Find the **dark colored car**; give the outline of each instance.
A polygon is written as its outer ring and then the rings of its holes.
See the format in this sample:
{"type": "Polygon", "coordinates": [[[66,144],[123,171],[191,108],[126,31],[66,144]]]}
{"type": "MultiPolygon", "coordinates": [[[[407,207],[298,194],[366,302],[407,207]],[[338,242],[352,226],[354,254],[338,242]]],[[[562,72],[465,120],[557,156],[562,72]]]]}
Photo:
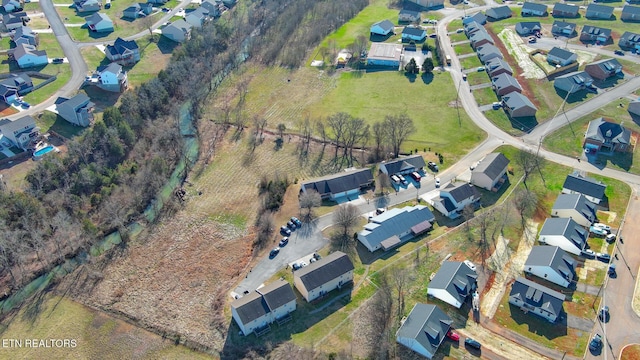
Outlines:
{"type": "Polygon", "coordinates": [[[621,56],[624,56],[624,52],[621,50],[616,50],[615,49],[614,54],[621,56]]]}
{"type": "Polygon", "coordinates": [[[481,348],[481,343],[471,338],[466,338],[465,341],[465,346],[468,346],[472,348],[480,350],[481,348]]]}
{"type": "Polygon", "coordinates": [[[289,238],[287,237],[283,237],[279,242],[279,247],[283,247],[287,245],[289,241],[289,238]]]}
{"type": "Polygon", "coordinates": [[[428,168],[435,172],[438,172],[439,170],[438,166],[435,162],[429,161],[428,164],[428,168]]]}
{"type": "Polygon", "coordinates": [[[610,315],[608,306],[604,306],[600,309],[599,314],[599,319],[604,322],[607,322],[609,318],[610,315]]]}
{"type": "Polygon", "coordinates": [[[62,58],[53,58],[52,61],[53,64],[59,64],[64,62],[64,59],[62,58]]]}
{"type": "Polygon", "coordinates": [[[30,108],[31,105],[27,102],[24,102],[24,100],[21,104],[22,107],[26,109],[30,108]]]}
{"type": "Polygon", "coordinates": [[[272,249],[269,254],[269,258],[273,259],[273,258],[277,256],[280,250],[279,246],[278,248],[277,246],[276,248],[272,249]]]}
{"type": "Polygon", "coordinates": [[[297,227],[301,227],[302,226],[302,222],[296,217],[291,217],[291,219],[290,219],[297,227]]]}
{"type": "Polygon", "coordinates": [[[296,228],[296,224],[291,221],[288,221],[287,223],[287,227],[292,230],[294,230],[296,228]]]}
{"type": "Polygon", "coordinates": [[[290,236],[291,234],[291,230],[286,226],[282,226],[280,230],[280,233],[285,236],[290,236]]]}
{"type": "Polygon", "coordinates": [[[603,262],[608,263],[610,262],[611,258],[611,257],[609,254],[605,253],[597,253],[596,258],[597,256],[597,259],[603,262]]]}
{"type": "Polygon", "coordinates": [[[591,340],[589,343],[589,349],[593,351],[597,351],[602,345],[602,338],[600,334],[596,334],[591,340]]]}

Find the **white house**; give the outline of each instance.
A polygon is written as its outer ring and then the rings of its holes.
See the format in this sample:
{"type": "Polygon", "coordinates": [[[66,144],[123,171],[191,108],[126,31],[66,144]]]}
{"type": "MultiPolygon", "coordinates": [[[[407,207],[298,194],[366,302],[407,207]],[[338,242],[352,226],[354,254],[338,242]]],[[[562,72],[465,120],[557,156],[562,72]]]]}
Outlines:
{"type": "Polygon", "coordinates": [[[128,78],[126,73],[123,69],[122,66],[116,63],[112,63],[106,66],[102,66],[97,69],[98,77],[99,81],[98,86],[104,90],[115,92],[121,92],[125,90],[128,86],[128,78]]]}
{"type": "Polygon", "coordinates": [[[14,120],[4,119],[0,120],[0,133],[6,138],[11,141],[12,144],[21,149],[26,150],[29,146],[33,138],[39,134],[39,128],[36,127],[36,123],[34,118],[30,116],[25,116],[14,120]]]}
{"type": "Polygon", "coordinates": [[[468,183],[463,183],[461,182],[456,184],[450,183],[444,189],[440,190],[440,194],[438,198],[433,199],[433,207],[442,214],[452,219],[458,218],[466,205],[473,205],[478,202],[480,198],[480,194],[474,186],[468,183]]]}
{"type": "Polygon", "coordinates": [[[568,174],[563,185],[562,194],[583,194],[586,198],[588,200],[595,204],[600,204],[605,196],[606,185],[601,182],[589,177],[584,176],[578,173],[568,174]]]}
{"type": "Polygon", "coordinates": [[[582,250],[584,249],[587,241],[588,233],[586,229],[582,227],[576,222],[569,218],[547,218],[539,234],[538,240],[542,244],[557,246],[568,252],[576,255],[580,255],[582,250]]]}
{"type": "Polygon", "coordinates": [[[245,336],[250,334],[255,331],[258,333],[268,328],[270,324],[276,321],[283,322],[296,308],[296,297],[289,283],[283,280],[278,280],[273,283],[258,289],[254,292],[248,294],[232,302],[231,306],[232,316],[245,336]]]}
{"type": "Polygon", "coordinates": [[[294,272],[294,283],[296,288],[307,301],[310,302],[322,296],[335,289],[339,289],[353,282],[353,274],[354,268],[353,264],[347,255],[339,251],[337,251],[305,267],[294,272]]]}
{"type": "Polygon", "coordinates": [[[505,157],[502,153],[490,153],[472,170],[471,177],[471,183],[474,185],[487,190],[497,190],[500,186],[507,178],[507,171],[510,160],[505,157]]]}
{"type": "Polygon", "coordinates": [[[534,246],[531,250],[524,266],[524,272],[538,277],[566,288],[570,286],[576,275],[575,272],[576,261],[558,246],[534,246]]]}
{"type": "Polygon", "coordinates": [[[372,186],[375,181],[371,169],[367,168],[347,171],[327,176],[302,183],[300,193],[306,193],[310,191],[315,191],[319,193],[322,199],[332,200],[334,201],[344,199],[353,199],[358,198],[360,192],[372,186]]]}
{"type": "Polygon", "coordinates": [[[567,298],[562,294],[520,276],[513,284],[509,297],[509,303],[520,308],[524,312],[528,314],[532,313],[536,315],[540,316],[553,323],[562,312],[563,301],[567,298]]]}
{"type": "Polygon", "coordinates": [[[435,275],[428,284],[427,294],[439,299],[459,309],[465,302],[467,298],[477,287],[477,273],[464,263],[455,261],[444,261],[435,275]]]}
{"type": "Polygon", "coordinates": [[[577,61],[577,54],[567,50],[558,47],[554,47],[547,53],[547,62],[553,65],[565,66],[577,61]]]}
{"type": "Polygon", "coordinates": [[[357,238],[371,253],[381,248],[386,251],[414,237],[431,229],[435,218],[432,212],[425,205],[418,205],[414,206],[408,206],[401,208],[394,208],[370,219],[369,223],[365,225],[363,230],[358,233],[357,238]]]}
{"type": "Polygon", "coordinates": [[[161,31],[163,36],[164,36],[175,42],[181,43],[189,39],[191,33],[192,25],[183,20],[178,20],[164,27],[161,31]]]}
{"type": "Polygon", "coordinates": [[[370,28],[370,31],[371,35],[375,35],[386,36],[390,33],[393,33],[394,28],[394,24],[391,21],[387,20],[383,20],[373,24],[370,28]]]}
{"type": "Polygon", "coordinates": [[[417,353],[429,359],[431,359],[444,339],[451,326],[452,322],[451,318],[435,305],[427,304],[417,303],[401,325],[396,334],[396,341],[417,353]]]}
{"type": "Polygon", "coordinates": [[[551,210],[551,215],[555,217],[566,218],[570,218],[582,226],[588,227],[597,220],[596,213],[596,205],[588,200],[583,194],[560,194],[557,198],[551,210]]]}

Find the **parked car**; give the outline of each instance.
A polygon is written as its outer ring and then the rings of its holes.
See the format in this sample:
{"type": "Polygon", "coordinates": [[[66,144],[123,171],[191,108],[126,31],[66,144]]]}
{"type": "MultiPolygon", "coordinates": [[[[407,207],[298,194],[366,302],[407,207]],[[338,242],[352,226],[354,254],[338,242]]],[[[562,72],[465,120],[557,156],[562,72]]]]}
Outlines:
{"type": "Polygon", "coordinates": [[[611,227],[603,223],[594,223],[592,226],[594,227],[601,228],[609,233],[611,232],[611,227]]]}
{"type": "Polygon", "coordinates": [[[170,12],[171,10],[170,8],[164,7],[162,8],[162,12],[170,12]]]}
{"type": "Polygon", "coordinates": [[[421,175],[417,172],[412,172],[410,175],[415,181],[420,182],[421,180],[421,175]]]}
{"type": "Polygon", "coordinates": [[[272,249],[269,254],[269,258],[272,259],[277,256],[280,251],[280,249],[281,248],[277,247],[273,249],[272,249]]]}
{"type": "Polygon", "coordinates": [[[24,102],[24,100],[21,104],[22,108],[26,109],[30,108],[31,105],[27,102],[24,102]]]}
{"type": "Polygon", "coordinates": [[[466,338],[465,341],[465,346],[468,346],[479,350],[481,347],[481,343],[471,338],[466,338]]]}
{"type": "Polygon", "coordinates": [[[291,235],[291,231],[286,225],[282,225],[280,229],[280,233],[285,236],[289,236],[291,235]]]}
{"type": "Polygon", "coordinates": [[[289,237],[283,237],[279,242],[279,247],[283,247],[287,245],[289,241],[289,237]]]}
{"type": "Polygon", "coordinates": [[[379,215],[385,212],[385,208],[377,208],[376,211],[376,215],[379,215]]]}
{"type": "Polygon", "coordinates": [[[435,33],[433,33],[428,35],[430,36],[428,37],[432,38],[436,38],[437,36],[437,34],[435,33]]]}
{"type": "Polygon", "coordinates": [[[407,185],[408,183],[404,177],[404,176],[399,174],[397,175],[400,181],[403,185],[407,185]]]}
{"type": "Polygon", "coordinates": [[[615,277],[616,275],[616,265],[612,263],[609,266],[608,271],[608,275],[611,277],[615,277]]]}
{"type": "Polygon", "coordinates": [[[600,309],[599,314],[599,319],[604,322],[607,322],[609,318],[610,315],[608,306],[604,306],[600,309]]]}
{"type": "Polygon", "coordinates": [[[595,334],[594,336],[589,343],[589,349],[592,351],[597,351],[602,345],[602,338],[600,334],[595,334]]]}
{"type": "Polygon", "coordinates": [[[460,28],[456,30],[456,33],[461,33],[465,30],[461,28],[460,28]]]}
{"type": "Polygon", "coordinates": [[[392,175],[391,178],[391,180],[395,182],[396,183],[400,183],[400,180],[398,176],[394,175],[392,175]]]}
{"type": "Polygon", "coordinates": [[[477,68],[477,72],[481,72],[485,71],[485,67],[481,67],[483,66],[477,68]]]}
{"type": "Polygon", "coordinates": [[[500,102],[493,102],[492,105],[493,109],[497,109],[496,110],[502,107],[502,103],[500,102]]]}
{"type": "Polygon", "coordinates": [[[303,267],[298,263],[293,263],[292,266],[293,271],[297,270],[303,267]]]}
{"type": "Polygon", "coordinates": [[[528,40],[529,43],[536,43],[537,40],[536,37],[530,37],[528,40]]]}
{"type": "Polygon", "coordinates": [[[428,168],[435,172],[438,172],[439,170],[438,166],[435,162],[429,161],[428,164],[428,168]]]}
{"type": "Polygon", "coordinates": [[[476,271],[476,267],[472,262],[468,260],[464,260],[464,264],[468,266],[471,270],[476,271]]]}
{"type": "Polygon", "coordinates": [[[597,259],[603,262],[608,263],[610,262],[611,258],[611,256],[607,253],[597,253],[596,256],[597,259]]]}
{"type": "Polygon", "coordinates": [[[624,56],[624,51],[620,50],[615,50],[614,53],[615,54],[620,56],[624,56]]]}
{"type": "Polygon", "coordinates": [[[614,243],[616,239],[616,235],[614,234],[609,234],[605,236],[605,239],[607,243],[614,243]]]}
{"type": "Polygon", "coordinates": [[[584,257],[592,259],[596,257],[596,253],[593,250],[589,249],[584,249],[581,251],[581,255],[584,257]]]}
{"type": "Polygon", "coordinates": [[[466,81],[467,79],[467,74],[463,73],[462,76],[463,81],[466,81]]]}
{"type": "Polygon", "coordinates": [[[291,219],[290,219],[297,227],[301,227],[302,226],[302,222],[296,217],[291,217],[291,219]]]}
{"type": "Polygon", "coordinates": [[[296,224],[291,221],[288,221],[287,223],[287,227],[292,230],[295,230],[296,228],[296,224]]]}
{"type": "Polygon", "coordinates": [[[608,234],[608,232],[604,229],[600,227],[591,226],[589,230],[592,233],[601,237],[607,236],[608,234]]]}
{"type": "Polygon", "coordinates": [[[454,341],[458,342],[460,338],[459,334],[458,334],[450,329],[449,329],[446,335],[448,338],[454,341]]]}
{"type": "Polygon", "coordinates": [[[64,62],[64,59],[62,58],[53,58],[52,61],[53,64],[59,64],[64,62]]]}

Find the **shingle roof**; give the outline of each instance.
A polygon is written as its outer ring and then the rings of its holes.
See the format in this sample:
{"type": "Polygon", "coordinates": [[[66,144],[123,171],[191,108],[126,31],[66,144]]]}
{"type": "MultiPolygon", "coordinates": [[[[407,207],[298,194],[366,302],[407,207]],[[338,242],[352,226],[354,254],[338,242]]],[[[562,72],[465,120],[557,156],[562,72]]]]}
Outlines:
{"type": "Polygon", "coordinates": [[[292,301],[296,301],[296,297],[289,283],[280,279],[255,291],[260,294],[264,297],[264,300],[270,310],[273,311],[278,308],[292,301]]]}
{"type": "Polygon", "coordinates": [[[553,22],[552,28],[552,32],[562,32],[562,29],[569,30],[571,34],[572,33],[574,32],[577,25],[578,24],[557,20],[553,22]]]}
{"type": "Polygon", "coordinates": [[[509,73],[513,73],[512,69],[508,63],[503,59],[499,58],[495,58],[488,61],[485,65],[487,67],[488,71],[490,74],[495,71],[502,68],[506,69],[509,73]]]}
{"type": "Polygon", "coordinates": [[[573,52],[557,47],[553,47],[548,53],[548,55],[557,57],[561,59],[566,60],[570,59],[571,57],[575,55],[573,52]]]}
{"type": "Polygon", "coordinates": [[[498,48],[491,44],[486,44],[481,46],[477,48],[477,53],[480,58],[481,59],[486,57],[487,55],[492,54],[498,54],[502,59],[502,54],[498,48]]]}
{"type": "Polygon", "coordinates": [[[557,246],[534,246],[531,250],[524,266],[525,270],[526,270],[528,266],[548,266],[562,277],[570,282],[574,279],[575,273],[575,260],[559,247],[557,246]]]}
{"type": "Polygon", "coordinates": [[[436,219],[430,209],[423,205],[417,205],[415,206],[408,206],[401,208],[394,208],[370,219],[370,222],[365,225],[364,228],[358,235],[366,238],[368,243],[374,246],[395,235],[399,235],[405,232],[411,228],[426,221],[432,222],[436,219]]]}
{"type": "Polygon", "coordinates": [[[525,32],[531,32],[537,30],[541,30],[541,26],[540,22],[536,21],[533,21],[529,22],[520,22],[516,24],[516,31],[520,33],[525,32]]]}
{"type": "Polygon", "coordinates": [[[510,162],[502,153],[489,153],[471,172],[479,173],[483,173],[491,179],[495,179],[503,174],[501,173],[510,162]]]}
{"type": "Polygon", "coordinates": [[[487,19],[486,15],[481,12],[477,12],[477,13],[464,19],[463,20],[463,24],[465,24],[469,22],[476,22],[482,25],[486,23],[487,19]]]}
{"type": "Polygon", "coordinates": [[[477,31],[472,34],[469,38],[472,44],[476,44],[482,40],[488,40],[490,44],[494,44],[493,38],[490,36],[488,32],[484,31],[477,31]]]}
{"type": "Polygon", "coordinates": [[[72,97],[73,98],[65,99],[59,103],[57,103],[57,106],[69,107],[73,109],[75,109],[79,106],[85,106],[82,104],[85,104],[90,107],[94,104],[90,102],[91,101],[89,97],[83,93],[79,93],[72,97]]]}
{"type": "Polygon", "coordinates": [[[621,35],[620,40],[621,43],[627,42],[630,43],[636,43],[640,42],[640,34],[627,31],[621,35]]]}
{"type": "Polygon", "coordinates": [[[320,195],[329,194],[335,194],[359,188],[365,184],[373,182],[373,176],[371,169],[367,168],[344,172],[335,174],[311,181],[303,183],[301,186],[306,191],[313,190],[317,191],[320,195]]]}
{"type": "Polygon", "coordinates": [[[563,187],[570,190],[581,193],[588,196],[599,199],[603,199],[604,197],[606,186],[592,178],[583,176],[578,174],[569,174],[565,180],[563,187]]]}
{"type": "Polygon", "coordinates": [[[387,171],[390,175],[401,172],[401,171],[413,168],[417,169],[422,168],[426,166],[424,159],[421,155],[412,155],[414,156],[403,157],[380,164],[387,168],[387,171]]]}
{"type": "Polygon", "coordinates": [[[586,13],[588,14],[591,12],[596,12],[598,13],[609,14],[610,17],[613,14],[614,8],[609,6],[592,3],[587,6],[586,13]]]}
{"type": "Polygon", "coordinates": [[[123,38],[118,37],[115,41],[113,45],[107,45],[105,50],[111,54],[114,55],[120,54],[121,55],[127,50],[134,50],[139,49],[137,43],[133,40],[128,41],[121,39],[123,38]]]}
{"type": "Polygon", "coordinates": [[[537,110],[534,104],[525,96],[520,93],[514,91],[510,93],[503,96],[502,99],[507,107],[511,109],[512,111],[521,108],[526,107],[530,107],[537,110]]]}
{"type": "Polygon", "coordinates": [[[101,13],[97,12],[99,13],[95,13],[89,17],[86,18],[86,22],[91,25],[95,25],[103,21],[107,22],[112,23],[111,19],[105,14],[101,13]]]}
{"type": "Polygon", "coordinates": [[[585,137],[591,139],[604,143],[609,143],[630,144],[631,132],[620,124],[607,121],[601,117],[590,121],[585,137]]]}
{"type": "Polygon", "coordinates": [[[35,119],[32,117],[27,115],[12,121],[13,120],[3,119],[0,123],[0,131],[13,132],[22,129],[26,127],[36,127],[35,119]]]}
{"type": "Polygon", "coordinates": [[[428,285],[428,289],[440,289],[444,290],[461,303],[464,303],[466,298],[476,286],[477,276],[476,272],[470,269],[467,265],[462,262],[452,261],[444,261],[440,268],[428,285]]]}
{"type": "Polygon", "coordinates": [[[472,185],[468,183],[460,182],[456,184],[450,183],[440,192],[449,193],[454,200],[459,203],[465,200],[473,197],[475,198],[479,198],[480,194],[476,188],[472,185]]]}
{"type": "Polygon", "coordinates": [[[399,13],[399,16],[404,17],[420,18],[420,14],[419,12],[406,9],[402,9],[399,13]]]}
{"type": "Polygon", "coordinates": [[[588,234],[584,228],[582,227],[572,219],[568,218],[547,218],[539,234],[540,238],[547,236],[563,236],[574,244],[578,249],[583,249],[585,246],[588,234]]]}
{"type": "Polygon", "coordinates": [[[635,6],[625,5],[622,9],[622,14],[639,15],[640,15],[640,7],[635,6]]]}
{"type": "Polygon", "coordinates": [[[602,69],[603,72],[608,73],[612,71],[616,71],[618,69],[622,70],[622,66],[618,60],[613,58],[608,58],[610,59],[604,59],[588,64],[588,66],[593,65],[594,65],[602,69]]]}
{"type": "Polygon", "coordinates": [[[602,36],[607,37],[607,38],[611,36],[611,29],[604,28],[593,26],[588,25],[584,25],[581,34],[587,34],[595,36],[602,36]]]}
{"type": "Polygon", "coordinates": [[[494,87],[498,90],[512,86],[520,90],[521,92],[522,88],[518,81],[512,76],[508,74],[504,73],[502,73],[492,78],[492,83],[494,87]]]}
{"type": "Polygon", "coordinates": [[[405,33],[406,35],[415,36],[419,36],[423,37],[426,36],[426,31],[420,28],[409,27],[405,27],[402,32],[403,36],[405,33]]]}
{"type": "Polygon", "coordinates": [[[491,8],[485,11],[486,15],[486,16],[495,19],[501,19],[511,17],[512,13],[511,9],[506,5],[502,6],[500,6],[491,8]]]}
{"type": "Polygon", "coordinates": [[[300,279],[308,291],[315,289],[340,276],[354,269],[353,264],[347,255],[339,251],[337,251],[295,272],[294,276],[300,279]]]}
{"type": "Polygon", "coordinates": [[[552,208],[553,211],[560,210],[575,210],[582,215],[592,223],[596,221],[596,211],[595,204],[591,203],[584,195],[580,194],[560,194],[557,198],[552,208]]]}
{"type": "Polygon", "coordinates": [[[562,294],[519,276],[513,284],[510,294],[510,298],[516,298],[523,302],[536,308],[540,308],[556,316],[561,315],[563,302],[566,297],[562,294]]]}
{"type": "Polygon", "coordinates": [[[256,292],[252,292],[239,299],[236,299],[231,305],[232,308],[235,308],[243,324],[247,324],[254,320],[259,318],[270,312],[268,307],[261,294],[256,292]]]}
{"type": "Polygon", "coordinates": [[[104,66],[104,65],[97,68],[97,71],[101,73],[108,72],[110,72],[114,74],[119,74],[122,70],[122,66],[114,62],[115,63],[111,63],[108,65],[104,66]]]}
{"type": "Polygon", "coordinates": [[[565,13],[575,14],[577,15],[579,9],[578,6],[560,3],[556,3],[554,6],[553,11],[557,11],[565,13]]]}
{"type": "Polygon", "coordinates": [[[27,55],[40,56],[45,56],[47,55],[45,50],[37,50],[37,49],[34,45],[23,43],[19,43],[13,50],[13,54],[15,59],[17,60],[27,55]]]}
{"type": "Polygon", "coordinates": [[[387,20],[383,20],[373,24],[372,27],[377,25],[385,31],[389,31],[394,29],[394,25],[391,21],[387,20]]]}
{"type": "Polygon", "coordinates": [[[410,339],[414,339],[431,354],[435,353],[451,326],[452,322],[451,318],[445,314],[437,305],[417,303],[398,330],[396,336],[410,339]]]}
{"type": "Polygon", "coordinates": [[[522,11],[528,10],[534,12],[546,12],[547,10],[547,6],[543,4],[534,3],[530,2],[524,2],[523,6],[522,7],[522,11]]]}

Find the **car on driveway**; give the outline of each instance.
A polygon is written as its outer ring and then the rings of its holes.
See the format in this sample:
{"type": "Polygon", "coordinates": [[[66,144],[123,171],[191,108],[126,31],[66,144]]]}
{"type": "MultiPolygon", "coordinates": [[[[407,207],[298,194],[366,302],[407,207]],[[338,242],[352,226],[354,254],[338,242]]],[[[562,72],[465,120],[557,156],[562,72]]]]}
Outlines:
{"type": "Polygon", "coordinates": [[[464,260],[464,264],[468,267],[473,271],[476,271],[476,267],[472,262],[468,260],[464,260]]]}
{"type": "Polygon", "coordinates": [[[287,223],[287,227],[292,230],[292,231],[296,229],[296,224],[291,221],[288,221],[287,223]]]}
{"type": "Polygon", "coordinates": [[[595,223],[591,226],[598,228],[600,228],[604,230],[608,233],[612,232],[611,231],[611,227],[603,223],[595,223]]]}
{"type": "Polygon", "coordinates": [[[64,59],[62,58],[53,58],[52,61],[53,64],[59,64],[64,62],[64,59]]]}
{"type": "Polygon", "coordinates": [[[458,342],[460,338],[459,334],[458,334],[450,329],[446,334],[447,338],[448,338],[453,341],[458,342]]]}
{"type": "Polygon", "coordinates": [[[501,108],[502,107],[502,103],[500,102],[493,102],[492,104],[492,108],[496,110],[501,108]]]}
{"type": "Polygon", "coordinates": [[[528,40],[529,43],[536,43],[537,41],[536,37],[530,37],[528,40]]]}
{"type": "Polygon", "coordinates": [[[610,234],[606,235],[605,239],[607,243],[614,243],[616,239],[616,235],[614,234],[610,234]]]}
{"type": "Polygon", "coordinates": [[[290,236],[291,234],[291,230],[285,225],[283,225],[280,229],[280,233],[285,236],[290,236]]]}
{"type": "Polygon", "coordinates": [[[485,67],[481,67],[483,66],[477,68],[477,72],[481,72],[485,71],[485,67]]]}
{"type": "Polygon", "coordinates": [[[400,183],[400,178],[396,175],[391,175],[391,177],[390,177],[392,181],[394,181],[396,183],[400,183]]]}
{"type": "Polygon", "coordinates": [[[596,256],[597,259],[603,262],[608,263],[610,262],[611,258],[611,256],[607,253],[597,253],[596,256]]]}
{"type": "Polygon", "coordinates": [[[591,351],[595,351],[599,350],[602,345],[602,338],[600,334],[595,334],[589,343],[589,348],[591,351]]]}
{"type": "Polygon", "coordinates": [[[435,172],[438,172],[439,170],[438,166],[435,162],[429,161],[427,165],[428,165],[428,168],[435,172]]]}
{"type": "Polygon", "coordinates": [[[596,257],[596,253],[593,250],[589,249],[584,249],[581,251],[581,255],[584,257],[588,258],[593,259],[596,257]]]}
{"type": "Polygon", "coordinates": [[[31,107],[31,106],[28,102],[24,102],[24,100],[21,104],[21,107],[25,109],[27,109],[31,107]]]}
{"type": "Polygon", "coordinates": [[[281,248],[277,247],[273,249],[272,249],[269,254],[269,258],[272,259],[277,256],[280,251],[280,249],[281,248]]]}
{"type": "Polygon", "coordinates": [[[620,50],[615,50],[614,53],[615,54],[620,56],[624,56],[624,51],[620,50]]]}
{"type": "Polygon", "coordinates": [[[405,179],[403,175],[397,174],[399,175],[397,175],[400,181],[403,185],[408,185],[408,183],[406,179],[405,179]]]}
{"type": "Polygon", "coordinates": [[[283,237],[279,242],[279,247],[283,247],[287,245],[289,241],[289,237],[283,237]]]}
{"type": "Polygon", "coordinates": [[[296,217],[291,217],[291,222],[293,222],[298,228],[302,226],[302,222],[296,217]]]}
{"type": "Polygon", "coordinates": [[[466,338],[465,341],[465,346],[468,346],[479,350],[481,347],[481,343],[471,338],[466,338]]]}

